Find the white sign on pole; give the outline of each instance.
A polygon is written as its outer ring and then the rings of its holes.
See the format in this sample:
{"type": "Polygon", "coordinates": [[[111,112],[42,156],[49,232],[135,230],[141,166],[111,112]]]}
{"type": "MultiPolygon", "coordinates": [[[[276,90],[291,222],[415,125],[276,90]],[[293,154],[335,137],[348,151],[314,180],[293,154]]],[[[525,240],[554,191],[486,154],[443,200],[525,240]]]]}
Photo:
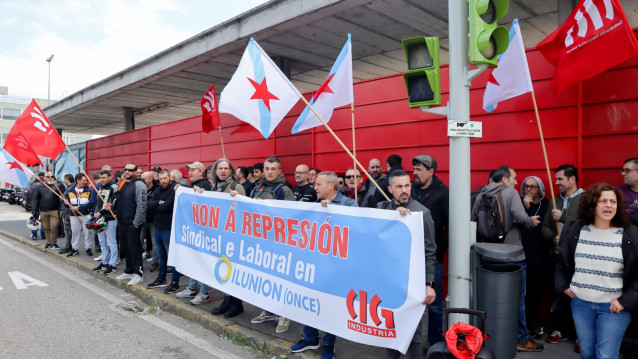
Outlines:
{"type": "Polygon", "coordinates": [[[482,138],[482,122],[474,121],[464,122],[458,121],[448,120],[448,137],[471,137],[482,138]]]}

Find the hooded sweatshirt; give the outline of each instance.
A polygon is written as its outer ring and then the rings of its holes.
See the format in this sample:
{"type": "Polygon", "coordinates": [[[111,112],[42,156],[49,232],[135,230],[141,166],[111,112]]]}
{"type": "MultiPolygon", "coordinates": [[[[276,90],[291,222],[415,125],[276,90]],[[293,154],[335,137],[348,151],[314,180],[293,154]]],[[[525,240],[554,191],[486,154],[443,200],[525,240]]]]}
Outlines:
{"type": "Polygon", "coordinates": [[[292,191],[286,184],[285,177],[281,172],[274,181],[268,181],[265,176],[261,182],[258,186],[254,188],[251,194],[251,198],[270,199],[285,200],[294,201],[295,199],[294,193],[292,191]]]}

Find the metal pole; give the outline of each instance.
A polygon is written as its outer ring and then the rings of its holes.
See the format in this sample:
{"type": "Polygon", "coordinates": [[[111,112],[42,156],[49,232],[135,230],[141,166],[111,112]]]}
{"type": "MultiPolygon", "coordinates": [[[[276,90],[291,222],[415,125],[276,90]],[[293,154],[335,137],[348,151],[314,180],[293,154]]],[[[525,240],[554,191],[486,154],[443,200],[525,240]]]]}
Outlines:
{"type": "Polygon", "coordinates": [[[48,93],[47,102],[47,106],[50,106],[50,66],[51,62],[49,60],[48,62],[48,93]]]}
{"type": "MultiPolygon", "coordinates": [[[[470,181],[470,137],[450,137],[450,184],[449,199],[450,203],[449,224],[449,267],[448,271],[449,285],[449,306],[456,308],[470,308],[470,302],[470,181]]],[[[469,67],[468,62],[468,3],[464,0],[449,0],[449,86],[449,120],[461,122],[468,122],[470,118],[469,113],[469,88],[467,81],[469,67]]]]}

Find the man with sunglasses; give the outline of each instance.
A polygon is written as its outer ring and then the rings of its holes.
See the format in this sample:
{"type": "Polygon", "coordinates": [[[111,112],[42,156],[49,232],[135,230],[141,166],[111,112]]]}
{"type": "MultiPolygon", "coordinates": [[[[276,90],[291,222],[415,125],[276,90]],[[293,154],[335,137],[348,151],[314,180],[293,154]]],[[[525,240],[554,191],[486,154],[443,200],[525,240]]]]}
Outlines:
{"type": "Polygon", "coordinates": [[[345,186],[338,191],[345,196],[354,199],[354,194],[356,190],[357,194],[357,203],[358,207],[363,207],[376,208],[377,202],[373,195],[370,194],[367,190],[363,188],[362,183],[362,177],[359,170],[353,167],[349,167],[344,177],[345,181],[345,186]]]}
{"type": "MultiPolygon", "coordinates": [[[[140,232],[141,226],[146,222],[147,187],[143,179],[136,177],[136,170],[139,168],[133,163],[127,163],[124,169],[124,181],[120,182],[113,206],[118,222],[118,231],[121,243],[122,250],[125,254],[125,259],[126,265],[123,273],[115,278],[121,280],[129,280],[128,285],[133,285],[142,283],[143,279],[142,258],[142,249],[140,239],[140,232]]],[[[107,203],[103,206],[108,210],[111,210],[111,204],[107,203]]]]}
{"type": "MultiPolygon", "coordinates": [[[[627,211],[630,216],[631,217],[634,212],[638,212],[638,158],[631,158],[626,160],[621,170],[623,177],[625,186],[620,187],[618,188],[627,207],[627,211]]],[[[634,219],[637,216],[633,215],[634,219]]]]}

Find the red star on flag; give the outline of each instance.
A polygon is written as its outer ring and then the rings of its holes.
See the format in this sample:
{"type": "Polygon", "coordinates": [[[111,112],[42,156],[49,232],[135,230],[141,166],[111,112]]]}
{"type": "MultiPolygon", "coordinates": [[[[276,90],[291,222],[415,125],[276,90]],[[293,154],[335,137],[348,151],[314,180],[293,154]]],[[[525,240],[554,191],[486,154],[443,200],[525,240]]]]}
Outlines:
{"type": "Polygon", "coordinates": [[[22,166],[16,161],[12,161],[14,162],[8,162],[6,163],[11,165],[10,166],[9,170],[13,169],[17,169],[21,171],[23,171],[22,166]]]}
{"type": "Polygon", "coordinates": [[[280,99],[268,91],[266,79],[265,77],[262,82],[258,83],[252,79],[247,78],[251,83],[255,89],[255,92],[250,99],[261,99],[264,103],[270,112],[270,100],[278,100],[280,99]]]}
{"type": "Polygon", "coordinates": [[[312,100],[314,103],[322,93],[334,93],[330,87],[329,86],[330,81],[331,81],[335,74],[333,72],[326,80],[316,92],[313,97],[312,100]]]}
{"type": "Polygon", "coordinates": [[[493,70],[492,72],[491,70],[490,75],[488,78],[488,82],[491,83],[495,84],[496,86],[500,86],[500,85],[496,79],[495,78],[493,74],[493,70]]]}

